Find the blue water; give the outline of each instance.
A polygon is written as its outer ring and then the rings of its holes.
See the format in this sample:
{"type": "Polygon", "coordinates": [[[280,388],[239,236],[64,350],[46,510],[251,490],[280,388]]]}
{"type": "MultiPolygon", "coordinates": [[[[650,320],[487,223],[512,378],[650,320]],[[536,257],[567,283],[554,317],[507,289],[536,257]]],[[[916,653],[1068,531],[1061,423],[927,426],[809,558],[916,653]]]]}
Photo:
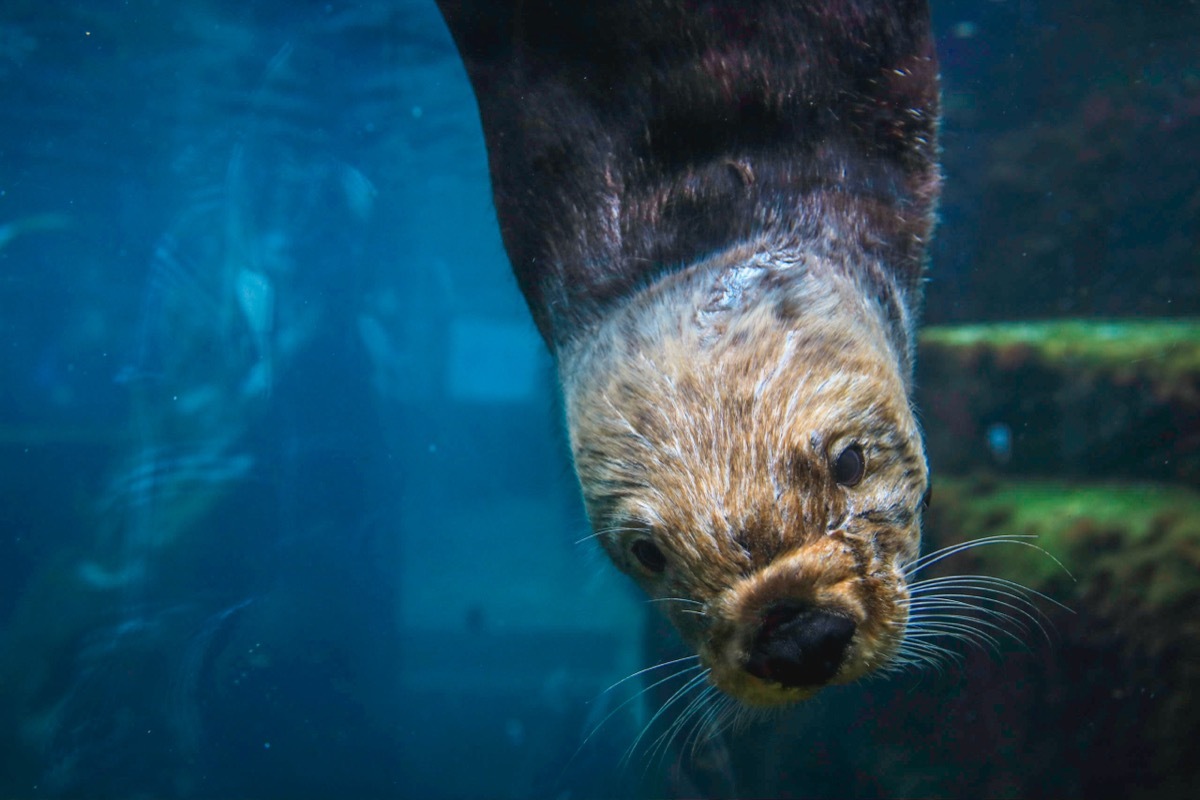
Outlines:
{"type": "MultiPolygon", "coordinates": [[[[669,764],[623,756],[645,719],[633,682],[603,693],[645,664],[644,643],[661,634],[643,601],[591,545],[568,457],[550,360],[515,289],[490,205],[487,164],[471,91],[433,2],[10,2],[0,8],[0,797],[624,797],[638,792],[718,791],[768,766],[725,762],[721,752],[699,753],[708,785],[671,780],[669,764]]],[[[984,196],[986,164],[978,156],[1015,116],[1038,108],[1052,121],[1058,97],[1121,79],[1090,68],[1107,62],[1064,28],[1078,9],[1022,1],[939,4],[935,11],[947,91],[946,190],[925,317],[932,321],[1111,312],[1196,313],[1195,266],[1180,268],[1133,298],[1140,242],[1194,234],[1194,209],[1170,147],[1117,172],[1163,192],[1158,207],[1193,208],[1188,230],[1149,211],[1108,231],[1106,263],[1091,267],[1055,262],[1045,293],[1029,297],[996,289],[1003,276],[973,272],[998,204],[1019,200],[984,196]],[[1066,53],[1041,84],[1047,53],[1066,53]]],[[[913,758],[924,772],[951,771],[927,731],[918,755],[853,752],[852,743],[799,745],[793,793],[836,795],[847,770],[866,770],[871,760],[913,758]]],[[[888,693],[921,690],[877,682],[842,698],[847,707],[869,710],[888,693]]],[[[1188,48],[1143,59],[1151,82],[1173,76],[1188,48]]],[[[1195,130],[1183,102],[1160,110],[1164,131],[1195,130]]],[[[808,730],[835,730],[840,705],[809,711],[808,730]]],[[[1063,233],[1056,259],[1088,232],[1063,233]]],[[[1012,448],[1011,433],[997,429],[995,448],[1012,448]]]]}
{"type": "Polygon", "coordinates": [[[511,279],[491,208],[484,151],[469,87],[434,4],[137,3],[7,7],[0,14],[0,77],[5,95],[0,203],[4,353],[0,409],[5,516],[0,544],[0,616],[5,622],[0,796],[518,796],[555,791],[608,794],[596,759],[622,739],[621,727],[571,763],[600,690],[637,668],[638,602],[590,550],[573,544],[587,532],[560,433],[551,365],[511,279]]]}

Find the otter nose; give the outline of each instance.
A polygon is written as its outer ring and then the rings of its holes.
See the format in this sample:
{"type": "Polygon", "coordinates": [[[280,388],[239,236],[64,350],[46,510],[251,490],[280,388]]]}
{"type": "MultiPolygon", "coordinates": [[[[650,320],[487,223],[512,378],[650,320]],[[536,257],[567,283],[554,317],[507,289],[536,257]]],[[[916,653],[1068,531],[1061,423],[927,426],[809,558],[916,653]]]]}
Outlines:
{"type": "Polygon", "coordinates": [[[837,672],[856,627],[853,621],[845,617],[790,601],[785,601],[769,607],[751,648],[746,670],[757,677],[791,687],[820,685],[832,678],[837,672]]]}

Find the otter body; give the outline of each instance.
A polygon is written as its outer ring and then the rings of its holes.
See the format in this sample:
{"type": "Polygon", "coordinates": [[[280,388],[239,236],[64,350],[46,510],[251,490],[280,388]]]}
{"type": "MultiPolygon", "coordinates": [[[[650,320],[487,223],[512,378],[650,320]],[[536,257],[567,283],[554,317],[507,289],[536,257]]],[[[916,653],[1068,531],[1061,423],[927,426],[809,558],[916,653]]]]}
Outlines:
{"type": "Polygon", "coordinates": [[[701,660],[708,682],[749,706],[771,706],[802,699],[827,684],[846,682],[887,664],[902,648],[909,604],[903,570],[919,551],[921,503],[929,483],[921,438],[909,404],[913,332],[936,193],[937,69],[925,2],[674,2],[643,0],[537,0],[505,4],[486,0],[439,0],[479,100],[501,232],[522,291],[558,366],[574,458],[591,523],[611,558],[655,597],[701,660]]]}

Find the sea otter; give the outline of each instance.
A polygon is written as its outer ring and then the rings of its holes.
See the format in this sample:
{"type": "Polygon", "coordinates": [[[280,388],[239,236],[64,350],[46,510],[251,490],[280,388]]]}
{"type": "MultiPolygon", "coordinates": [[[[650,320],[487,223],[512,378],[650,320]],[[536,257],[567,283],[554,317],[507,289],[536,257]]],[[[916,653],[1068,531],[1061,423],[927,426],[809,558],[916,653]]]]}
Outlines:
{"type": "Polygon", "coordinates": [[[913,334],[939,182],[937,66],[925,0],[786,2],[782,0],[438,0],[477,96],[502,236],[521,289],[557,364],[574,460],[592,527],[612,560],[656,599],[703,664],[703,680],[749,707],[790,703],[890,664],[902,650],[910,605],[905,571],[919,553],[921,512],[929,481],[921,434],[910,403],[913,334]]]}

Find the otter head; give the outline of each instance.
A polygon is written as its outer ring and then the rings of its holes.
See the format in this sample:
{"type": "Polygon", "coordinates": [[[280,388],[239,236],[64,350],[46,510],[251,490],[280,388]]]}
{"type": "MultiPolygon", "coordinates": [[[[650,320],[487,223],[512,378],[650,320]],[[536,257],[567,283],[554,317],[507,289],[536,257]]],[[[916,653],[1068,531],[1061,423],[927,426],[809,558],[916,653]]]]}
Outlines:
{"type": "Polygon", "coordinates": [[[592,525],[612,560],[656,599],[702,662],[713,685],[749,706],[774,706],[805,699],[826,685],[851,681],[887,664],[900,648],[908,619],[904,566],[917,557],[927,473],[921,436],[908,400],[907,322],[884,305],[889,292],[822,258],[793,254],[736,252],[669,276],[629,301],[559,355],[573,452],[592,525]]]}

